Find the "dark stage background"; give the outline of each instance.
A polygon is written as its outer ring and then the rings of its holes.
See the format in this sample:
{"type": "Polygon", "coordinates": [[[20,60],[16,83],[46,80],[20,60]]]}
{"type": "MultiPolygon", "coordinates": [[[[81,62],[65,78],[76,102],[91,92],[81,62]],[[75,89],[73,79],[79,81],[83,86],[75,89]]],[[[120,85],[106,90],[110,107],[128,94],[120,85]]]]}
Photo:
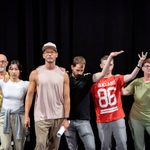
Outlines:
{"type": "MultiPolygon", "coordinates": [[[[23,66],[23,79],[27,79],[31,70],[36,68],[40,64],[44,63],[41,56],[41,48],[44,43],[50,41],[55,42],[58,48],[59,56],[57,60],[57,64],[69,70],[72,58],[77,55],[83,55],[87,60],[87,64],[86,71],[93,73],[99,71],[99,58],[105,54],[109,54],[111,51],[123,49],[125,53],[115,58],[115,64],[114,73],[119,73],[121,74],[130,73],[137,63],[138,59],[138,53],[142,51],[148,51],[150,47],[150,0],[144,0],[140,1],[134,0],[0,0],[0,53],[3,53],[7,55],[9,61],[13,59],[19,59],[23,66]]],[[[126,120],[127,120],[130,108],[133,101],[133,97],[123,97],[123,103],[124,109],[127,115],[126,120]]],[[[35,144],[34,129],[32,124],[31,129],[31,142],[26,142],[26,149],[33,149],[35,144]]],[[[97,134],[97,130],[95,125],[94,110],[92,112],[92,122],[96,140],[97,149],[100,149],[100,143],[97,134]]],[[[128,143],[128,150],[134,150],[133,143],[128,125],[127,123],[128,143]]],[[[60,150],[67,150],[64,136],[62,138],[60,150]]],[[[146,139],[150,138],[146,134],[146,139]]],[[[143,75],[140,72],[138,76],[143,75]]],[[[31,117],[33,116],[33,112],[31,112],[31,117]]],[[[82,143],[81,146],[81,150],[83,149],[82,143]]]]}

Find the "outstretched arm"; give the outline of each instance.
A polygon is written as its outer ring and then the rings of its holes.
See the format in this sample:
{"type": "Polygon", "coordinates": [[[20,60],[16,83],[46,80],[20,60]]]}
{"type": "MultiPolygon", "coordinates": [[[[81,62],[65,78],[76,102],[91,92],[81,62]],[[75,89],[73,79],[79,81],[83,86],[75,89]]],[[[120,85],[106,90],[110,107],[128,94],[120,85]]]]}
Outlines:
{"type": "Polygon", "coordinates": [[[131,74],[128,74],[124,76],[124,81],[125,83],[130,81],[134,79],[138,73],[141,68],[143,63],[147,56],[148,52],[147,51],[144,55],[143,51],[140,56],[140,54],[138,54],[139,58],[139,60],[137,65],[134,70],[133,70],[131,74]]]}
{"type": "Polygon", "coordinates": [[[111,52],[108,58],[104,67],[101,72],[100,72],[93,74],[93,78],[92,76],[93,80],[93,82],[97,82],[99,80],[104,77],[107,72],[109,66],[113,58],[113,57],[117,56],[125,51],[122,50],[118,52],[111,52]]]}

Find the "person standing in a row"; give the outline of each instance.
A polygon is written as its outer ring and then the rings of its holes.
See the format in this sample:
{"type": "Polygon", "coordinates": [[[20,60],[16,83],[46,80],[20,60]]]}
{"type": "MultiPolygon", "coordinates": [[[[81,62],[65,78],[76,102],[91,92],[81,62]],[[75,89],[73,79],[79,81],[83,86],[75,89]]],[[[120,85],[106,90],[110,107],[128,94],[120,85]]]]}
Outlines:
{"type": "Polygon", "coordinates": [[[28,86],[29,82],[28,81],[24,81],[20,79],[21,71],[22,73],[22,68],[18,60],[12,60],[8,68],[8,71],[10,79],[8,81],[4,81],[2,78],[0,81],[0,88],[3,94],[3,100],[2,107],[0,115],[0,129],[1,141],[1,145],[2,149],[6,150],[10,150],[11,149],[10,147],[12,138],[13,136],[14,146],[15,150],[22,150],[24,146],[25,138],[24,116],[24,98],[27,91],[28,86]]]}
{"type": "Polygon", "coordinates": [[[70,96],[69,79],[68,75],[64,69],[56,65],[56,60],[58,56],[58,52],[55,44],[50,42],[47,43],[42,46],[42,52],[43,52],[42,56],[45,60],[45,64],[40,66],[31,72],[29,79],[30,83],[25,102],[25,126],[28,127],[30,126],[30,121],[29,114],[33,99],[34,93],[35,91],[36,93],[34,112],[35,128],[36,138],[36,150],[57,150],[59,147],[60,138],[56,136],[57,133],[59,129],[62,125],[66,128],[70,125],[67,119],[69,117],[70,107],[70,96]]]}
{"type": "Polygon", "coordinates": [[[130,112],[129,119],[129,123],[130,127],[134,142],[135,150],[145,150],[145,143],[144,134],[146,130],[150,136],[150,58],[147,58],[144,62],[142,67],[141,68],[144,74],[144,76],[136,79],[131,82],[124,90],[123,88],[123,95],[133,95],[134,97],[134,101],[130,112]]]}

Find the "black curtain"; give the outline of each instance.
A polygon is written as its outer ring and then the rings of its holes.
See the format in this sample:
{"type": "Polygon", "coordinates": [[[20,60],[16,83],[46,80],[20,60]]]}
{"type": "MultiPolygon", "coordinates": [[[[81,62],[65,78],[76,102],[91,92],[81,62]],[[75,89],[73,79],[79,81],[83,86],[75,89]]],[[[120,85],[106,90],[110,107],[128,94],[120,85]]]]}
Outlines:
{"type": "MultiPolygon", "coordinates": [[[[57,60],[57,64],[69,70],[72,58],[77,55],[83,55],[87,60],[87,64],[86,71],[93,73],[99,71],[99,59],[105,54],[111,53],[109,52],[123,49],[125,53],[115,58],[115,64],[114,73],[119,73],[121,74],[130,73],[137,63],[138,59],[138,53],[142,51],[149,51],[150,45],[150,2],[146,0],[139,1],[135,0],[23,0],[1,0],[0,5],[0,53],[3,53],[7,55],[9,61],[13,59],[19,59],[23,66],[23,79],[28,79],[29,73],[39,65],[43,63],[41,48],[43,44],[49,41],[55,42],[58,48],[59,56],[57,60]]],[[[133,101],[132,97],[128,98],[123,98],[123,104],[127,117],[133,101]]],[[[128,145],[129,149],[133,150],[133,143],[129,130],[128,135],[128,145]]],[[[93,123],[93,128],[96,135],[97,150],[100,147],[95,124],[93,123]]],[[[65,140],[62,140],[60,149],[66,149],[65,140]]],[[[33,149],[35,141],[28,143],[33,149]]],[[[129,129],[127,124],[127,130],[129,129]]],[[[94,118],[92,121],[95,122],[94,118]]]]}

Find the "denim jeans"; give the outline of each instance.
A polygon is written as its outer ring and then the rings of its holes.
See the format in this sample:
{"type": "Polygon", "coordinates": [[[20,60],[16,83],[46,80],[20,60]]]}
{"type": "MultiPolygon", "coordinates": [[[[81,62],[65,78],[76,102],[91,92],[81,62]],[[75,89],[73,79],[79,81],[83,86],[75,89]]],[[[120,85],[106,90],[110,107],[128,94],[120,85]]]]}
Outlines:
{"type": "Polygon", "coordinates": [[[86,120],[71,120],[69,128],[65,131],[66,141],[67,139],[68,148],[71,150],[76,150],[78,149],[77,138],[77,131],[79,135],[79,136],[81,139],[83,143],[86,150],[95,150],[95,143],[94,136],[90,123],[90,121],[86,120]]]}
{"type": "Polygon", "coordinates": [[[126,130],[125,121],[124,119],[120,119],[115,121],[103,123],[97,123],[97,125],[99,136],[101,143],[101,150],[109,150],[111,149],[112,141],[112,137],[113,135],[116,142],[116,150],[127,150],[127,143],[126,145],[127,139],[126,130]]]}

